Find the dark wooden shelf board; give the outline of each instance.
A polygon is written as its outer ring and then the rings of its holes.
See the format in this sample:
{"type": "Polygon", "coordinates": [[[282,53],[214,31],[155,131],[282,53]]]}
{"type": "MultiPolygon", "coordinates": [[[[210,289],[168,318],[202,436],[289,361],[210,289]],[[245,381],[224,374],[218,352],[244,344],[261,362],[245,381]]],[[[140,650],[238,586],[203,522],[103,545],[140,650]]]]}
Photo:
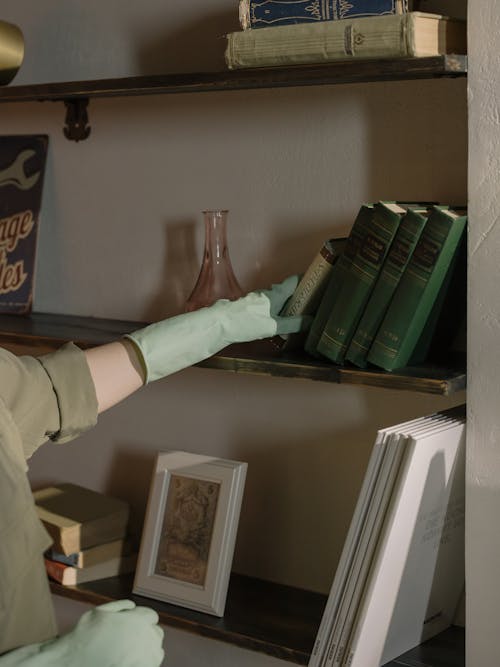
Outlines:
{"type": "MultiPolygon", "coordinates": [[[[162,624],[209,638],[232,644],[242,648],[267,654],[280,659],[299,664],[307,665],[327,599],[326,595],[316,593],[240,575],[232,574],[230,582],[225,612],[221,618],[132,594],[133,574],[88,583],[78,586],[63,586],[51,581],[51,590],[56,595],[92,604],[102,604],[111,600],[127,598],[156,610],[162,624]]],[[[464,629],[453,626],[446,631],[388,663],[384,667],[465,667],[464,629]]]]}
{"type": "Polygon", "coordinates": [[[51,582],[51,589],[54,594],[93,604],[100,604],[115,599],[132,598],[137,604],[149,606],[157,611],[162,624],[235,645],[303,665],[307,664],[327,598],[320,594],[240,575],[232,574],[230,582],[225,613],[221,618],[132,594],[133,576],[129,575],[68,587],[51,582]]]}
{"type": "Polygon", "coordinates": [[[384,666],[385,667],[465,667],[465,632],[464,628],[456,626],[451,626],[450,628],[429,640],[414,648],[384,666]]]}
{"type": "MultiPolygon", "coordinates": [[[[294,378],[344,384],[352,384],[441,395],[449,395],[466,388],[466,377],[465,368],[455,368],[429,364],[401,369],[391,373],[377,370],[363,370],[350,366],[340,366],[315,359],[305,354],[286,355],[278,350],[270,340],[229,346],[216,355],[200,363],[199,367],[242,373],[294,378]]],[[[37,354],[55,349],[68,341],[72,341],[84,348],[113,341],[124,334],[145,326],[145,323],[55,314],[35,313],[29,316],[0,315],[0,345],[17,353],[37,354]]]]}
{"type": "Polygon", "coordinates": [[[11,85],[0,88],[0,102],[50,101],[157,94],[188,93],[300,86],[437,78],[465,76],[467,71],[467,56],[450,54],[436,57],[395,59],[342,61],[318,65],[228,70],[217,72],[177,73],[158,75],[27,85],[11,85]]]}
{"type": "Polygon", "coordinates": [[[391,372],[373,369],[360,369],[353,366],[341,366],[331,363],[314,359],[305,353],[288,355],[273,349],[273,345],[266,341],[230,346],[214,356],[197,365],[203,367],[243,373],[260,374],[281,377],[290,377],[343,384],[353,384],[398,390],[447,395],[463,390],[466,386],[466,377],[465,368],[456,369],[428,363],[413,367],[408,367],[391,372]]]}

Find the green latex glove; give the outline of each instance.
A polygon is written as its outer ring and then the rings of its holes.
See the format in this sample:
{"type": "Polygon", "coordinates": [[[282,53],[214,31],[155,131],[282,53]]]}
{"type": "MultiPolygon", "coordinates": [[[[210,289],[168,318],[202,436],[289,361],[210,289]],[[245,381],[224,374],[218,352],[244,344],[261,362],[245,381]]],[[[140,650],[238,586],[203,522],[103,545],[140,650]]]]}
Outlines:
{"type": "Polygon", "coordinates": [[[300,316],[282,317],[278,315],[288,299],[293,293],[298,283],[298,276],[291,276],[279,284],[273,285],[271,289],[252,292],[235,301],[220,300],[211,306],[158,322],[126,336],[134,343],[138,350],[146,373],[146,383],[159,379],[208,358],[230,344],[271,337],[277,334],[290,334],[303,329],[308,323],[300,316]]]}
{"type": "Polygon", "coordinates": [[[138,607],[131,600],[118,600],[95,608],[85,613],[71,631],[61,637],[38,644],[29,645],[10,652],[0,658],[0,667],[159,667],[163,661],[164,653],[162,648],[163,631],[158,625],[158,615],[151,609],[144,607],[138,607]]]}

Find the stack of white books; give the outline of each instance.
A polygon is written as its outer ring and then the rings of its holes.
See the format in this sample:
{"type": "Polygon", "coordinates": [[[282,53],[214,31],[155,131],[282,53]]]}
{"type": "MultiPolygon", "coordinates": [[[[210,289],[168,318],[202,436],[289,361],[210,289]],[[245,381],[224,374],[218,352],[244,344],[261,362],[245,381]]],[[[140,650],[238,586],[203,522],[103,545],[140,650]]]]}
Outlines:
{"type": "Polygon", "coordinates": [[[465,572],[464,557],[465,477],[465,407],[461,406],[380,430],[377,434],[362,486],[310,659],[309,667],[379,667],[450,626],[464,589],[465,572]]]}

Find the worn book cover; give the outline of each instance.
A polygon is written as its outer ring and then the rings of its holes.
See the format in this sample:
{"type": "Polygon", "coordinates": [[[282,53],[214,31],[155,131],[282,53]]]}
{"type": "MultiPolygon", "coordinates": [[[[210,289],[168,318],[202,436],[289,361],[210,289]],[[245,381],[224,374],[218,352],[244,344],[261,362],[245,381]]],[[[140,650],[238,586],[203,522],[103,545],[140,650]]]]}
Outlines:
{"type": "Polygon", "coordinates": [[[44,135],[14,135],[0,137],[0,313],[29,313],[32,307],[35,271],[36,252],[45,167],[48,144],[48,137],[44,135]]]}
{"type": "Polygon", "coordinates": [[[329,276],[327,285],[320,301],[306,339],[304,349],[313,356],[319,356],[317,346],[331,311],[338,297],[342,284],[354,257],[368,230],[373,213],[373,204],[362,204],[358,212],[341,255],[332,268],[329,276]]]}
{"type": "Polygon", "coordinates": [[[399,226],[401,220],[406,212],[405,208],[394,202],[377,202],[374,206],[373,216],[368,230],[346,274],[337,299],[332,308],[317,346],[318,353],[337,363],[343,363],[348,346],[359,322],[374,285],[399,226]]]}
{"type": "Polygon", "coordinates": [[[102,543],[86,549],[67,555],[60,552],[53,548],[49,549],[45,554],[48,559],[78,568],[85,568],[95,565],[113,558],[123,557],[131,554],[132,546],[128,540],[120,539],[102,543]]]}
{"type": "Polygon", "coordinates": [[[69,555],[99,544],[123,538],[126,534],[129,515],[129,504],[123,501],[74,484],[67,483],[44,488],[34,492],[35,506],[39,518],[54,541],[53,547],[56,551],[69,555]]]}
{"type": "Polygon", "coordinates": [[[239,0],[239,12],[240,24],[243,29],[258,28],[269,26],[279,26],[298,23],[312,23],[320,21],[339,20],[380,15],[401,13],[408,10],[408,0],[351,0],[347,2],[343,0],[239,0]]]}
{"type": "Polygon", "coordinates": [[[402,14],[376,16],[312,23],[299,23],[291,25],[265,27],[258,30],[244,30],[228,34],[225,55],[227,66],[231,69],[251,67],[284,66],[303,64],[315,64],[348,60],[420,57],[431,57],[449,53],[464,54],[467,46],[465,22],[434,14],[419,12],[409,12],[402,14]]]}
{"type": "Polygon", "coordinates": [[[366,357],[386,311],[403,273],[409,261],[427,220],[428,209],[410,208],[403,217],[369,299],[347,350],[346,359],[352,363],[363,368],[367,366],[366,357]]]}
{"type": "MultiPolygon", "coordinates": [[[[293,316],[298,315],[314,317],[327,287],[334,266],[342,254],[346,244],[347,238],[334,238],[325,241],[323,245],[302,276],[293,294],[287,302],[279,315],[284,316],[293,316]]],[[[278,336],[282,341],[280,348],[286,350],[298,349],[303,347],[307,336],[306,330],[298,333],[278,336]]]]}
{"type": "Polygon", "coordinates": [[[418,345],[422,348],[417,357],[423,357],[423,349],[429,347],[431,336],[446,295],[442,288],[451,280],[452,276],[450,272],[459,251],[467,220],[466,214],[438,207],[434,207],[393,297],[368,354],[367,361],[388,371],[403,367],[417,358],[415,354],[418,345]]]}
{"type": "Polygon", "coordinates": [[[130,573],[135,570],[138,555],[134,554],[124,557],[117,557],[83,568],[79,568],[56,561],[54,561],[46,557],[44,559],[46,569],[48,576],[63,585],[77,585],[82,583],[104,579],[130,573]]]}

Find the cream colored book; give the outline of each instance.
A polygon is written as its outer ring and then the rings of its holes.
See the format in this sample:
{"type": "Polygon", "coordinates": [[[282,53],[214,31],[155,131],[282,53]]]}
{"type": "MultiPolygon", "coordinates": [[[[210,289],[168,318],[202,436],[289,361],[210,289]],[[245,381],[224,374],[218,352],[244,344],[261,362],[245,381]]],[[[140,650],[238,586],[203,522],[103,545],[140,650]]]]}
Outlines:
{"type": "Polygon", "coordinates": [[[123,558],[115,558],[84,568],[78,568],[45,558],[44,560],[47,573],[52,579],[65,586],[70,586],[117,576],[130,573],[135,570],[138,555],[134,554],[123,558]]]}
{"type": "Polygon", "coordinates": [[[79,568],[86,568],[103,562],[113,558],[128,556],[132,550],[131,543],[125,539],[120,539],[96,545],[72,554],[66,555],[52,548],[46,552],[46,556],[51,560],[56,561],[79,568]]]}
{"type": "Polygon", "coordinates": [[[321,22],[314,24],[300,24],[261,28],[257,30],[244,30],[227,34],[226,63],[230,69],[240,68],[322,63],[355,59],[369,59],[419,57],[428,57],[451,53],[466,54],[466,22],[436,14],[420,12],[410,12],[405,14],[388,15],[321,22]]]}
{"type": "Polygon", "coordinates": [[[96,545],[125,537],[129,515],[129,507],[126,502],[77,485],[67,483],[44,488],[34,492],[35,505],[38,515],[54,542],[53,547],[56,551],[69,555],[96,545]]]}

